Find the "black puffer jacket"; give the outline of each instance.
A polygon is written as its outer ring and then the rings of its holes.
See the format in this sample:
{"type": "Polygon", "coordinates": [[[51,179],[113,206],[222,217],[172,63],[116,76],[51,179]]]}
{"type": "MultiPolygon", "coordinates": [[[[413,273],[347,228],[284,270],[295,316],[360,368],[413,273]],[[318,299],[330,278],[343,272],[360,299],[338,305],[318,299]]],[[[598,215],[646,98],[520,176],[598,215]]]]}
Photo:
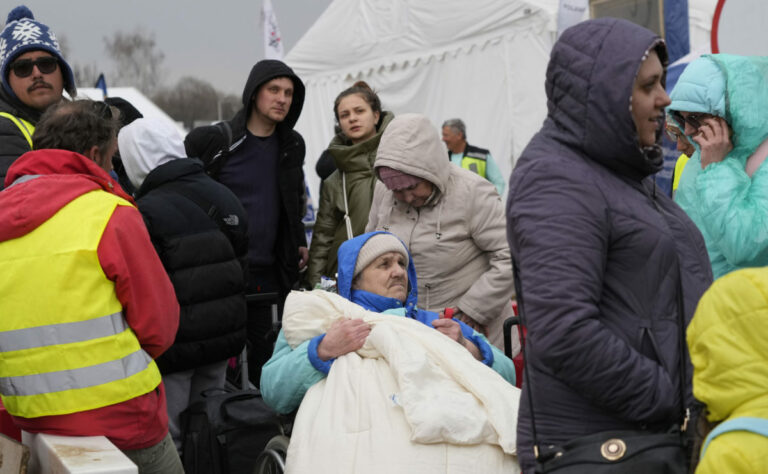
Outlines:
{"type": "Polygon", "coordinates": [[[200,162],[192,159],[177,159],[158,166],[148,174],[136,195],[137,205],[143,216],[153,242],[174,286],[181,309],[179,329],[173,346],[156,361],[163,374],[176,372],[223,360],[241,352],[245,342],[246,307],[244,293],[244,275],[242,262],[247,251],[247,223],[244,209],[232,192],[206,175],[200,162]],[[215,211],[204,211],[210,207],[215,205],[215,211]]]}
{"type": "MultiPolygon", "coordinates": [[[[20,156],[30,150],[30,145],[18,127],[9,119],[5,117],[0,117],[0,190],[2,190],[8,168],[20,156]]],[[[40,112],[28,107],[21,105],[18,100],[14,100],[8,96],[7,92],[0,87],[0,112],[8,113],[14,116],[25,120],[35,125],[41,116],[40,112]]]]}
{"type": "Polygon", "coordinates": [[[280,197],[280,222],[275,245],[276,266],[282,292],[285,296],[299,280],[298,266],[299,259],[298,248],[307,245],[303,222],[305,195],[303,167],[305,152],[305,144],[301,135],[292,129],[300,115],[303,106],[305,91],[303,83],[286,64],[276,60],[262,60],[253,67],[244,88],[242,99],[243,107],[228,124],[231,135],[231,142],[224,127],[216,126],[201,127],[191,131],[186,138],[185,147],[188,155],[202,160],[208,173],[216,178],[229,157],[244,142],[247,122],[251,112],[252,99],[261,85],[277,77],[287,77],[292,80],[294,87],[293,97],[289,111],[285,119],[277,124],[276,131],[279,143],[278,183],[280,197]]]}
{"type": "MultiPolygon", "coordinates": [[[[527,363],[518,427],[518,456],[525,473],[533,468],[531,403],[535,412],[535,427],[539,444],[561,444],[576,437],[607,430],[636,429],[666,429],[680,420],[680,339],[678,302],[681,297],[685,322],[689,321],[712,276],[702,236],[687,215],[663,193],[656,192],[650,175],[661,166],[654,150],[642,150],[629,106],[636,74],[646,54],[654,45],[663,62],[667,57],[662,44],[650,31],[619,19],[586,21],[564,32],[552,50],[547,76],[548,118],[519,158],[511,178],[507,207],[508,238],[513,258],[518,265],[524,313],[528,327],[527,363]]],[[[687,365],[685,386],[689,405],[692,399],[690,387],[691,365],[687,365]]]]}

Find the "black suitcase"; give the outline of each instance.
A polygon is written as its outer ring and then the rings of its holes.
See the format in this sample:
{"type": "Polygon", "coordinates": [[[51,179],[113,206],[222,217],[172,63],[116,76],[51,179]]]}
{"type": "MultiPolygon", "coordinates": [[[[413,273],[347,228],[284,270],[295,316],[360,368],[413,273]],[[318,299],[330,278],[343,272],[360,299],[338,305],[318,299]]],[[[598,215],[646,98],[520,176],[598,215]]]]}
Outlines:
{"type": "Polygon", "coordinates": [[[230,392],[216,390],[215,392],[206,394],[205,399],[190,406],[181,414],[182,442],[182,463],[187,474],[252,474],[258,457],[270,439],[282,433],[279,419],[275,412],[264,403],[257,390],[242,390],[230,392]]]}

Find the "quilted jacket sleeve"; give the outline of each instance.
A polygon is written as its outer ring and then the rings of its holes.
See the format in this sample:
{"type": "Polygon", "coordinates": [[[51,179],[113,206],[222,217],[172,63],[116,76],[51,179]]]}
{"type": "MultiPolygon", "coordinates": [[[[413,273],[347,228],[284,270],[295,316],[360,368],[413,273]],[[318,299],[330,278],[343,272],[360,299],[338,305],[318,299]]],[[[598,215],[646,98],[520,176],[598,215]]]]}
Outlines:
{"type": "Polygon", "coordinates": [[[312,340],[307,340],[292,350],[287,342],[282,329],[279,333],[272,356],[262,369],[260,384],[261,393],[265,402],[278,413],[289,413],[297,409],[301,403],[306,392],[316,383],[325,378],[326,374],[316,369],[312,364],[308,356],[309,347],[312,340]]]}
{"type": "Polygon", "coordinates": [[[722,435],[710,444],[704,456],[700,461],[696,469],[696,474],[715,474],[724,473],[743,474],[764,472],[768,464],[763,453],[766,446],[765,438],[758,434],[743,432],[735,432],[722,435]]]}
{"type": "Polygon", "coordinates": [[[474,196],[471,202],[470,215],[468,216],[470,237],[477,247],[484,252],[488,260],[488,269],[472,285],[459,300],[458,307],[469,316],[482,324],[487,325],[501,314],[504,306],[508,303],[513,294],[513,277],[509,246],[506,238],[504,212],[500,197],[488,181],[480,180],[474,189],[474,196]]]}
{"type": "Polygon", "coordinates": [[[309,284],[313,287],[319,282],[321,276],[333,277],[333,275],[324,275],[329,253],[339,221],[335,206],[332,200],[332,196],[336,195],[335,182],[332,177],[325,181],[320,194],[320,202],[316,220],[314,227],[310,249],[309,265],[307,277],[309,284]]]}
{"type": "Polygon", "coordinates": [[[746,173],[742,161],[735,159],[726,159],[722,162],[710,164],[698,174],[695,182],[697,201],[702,221],[714,243],[721,251],[730,264],[738,266],[768,265],[768,166],[762,165],[750,179],[746,173]]]}
{"type": "Polygon", "coordinates": [[[604,269],[609,263],[609,250],[612,227],[607,202],[598,183],[588,182],[588,176],[545,163],[519,170],[508,200],[508,236],[513,255],[519,266],[529,344],[529,358],[535,369],[549,373],[561,380],[575,392],[625,419],[639,421],[654,421],[674,418],[678,394],[668,373],[661,365],[639,353],[605,323],[599,306],[604,290],[604,269]]]}

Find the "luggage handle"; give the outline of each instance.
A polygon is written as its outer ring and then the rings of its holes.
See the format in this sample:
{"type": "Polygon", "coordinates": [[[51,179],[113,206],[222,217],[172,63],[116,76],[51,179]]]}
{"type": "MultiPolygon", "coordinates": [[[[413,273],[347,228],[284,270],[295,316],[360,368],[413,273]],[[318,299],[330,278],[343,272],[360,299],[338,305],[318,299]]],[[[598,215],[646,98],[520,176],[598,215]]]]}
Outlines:
{"type": "Polygon", "coordinates": [[[504,321],[503,326],[504,351],[506,356],[511,359],[512,357],[512,333],[511,335],[512,326],[521,326],[520,318],[516,316],[511,316],[504,321]]]}
{"type": "Polygon", "coordinates": [[[234,402],[252,399],[260,397],[254,392],[246,392],[237,394],[229,398],[222,402],[220,409],[221,414],[222,418],[231,419],[235,418],[229,413],[228,409],[228,405],[234,402]]]}
{"type": "Polygon", "coordinates": [[[218,393],[230,393],[230,391],[226,389],[222,388],[210,388],[200,392],[201,396],[205,398],[218,393]]]}

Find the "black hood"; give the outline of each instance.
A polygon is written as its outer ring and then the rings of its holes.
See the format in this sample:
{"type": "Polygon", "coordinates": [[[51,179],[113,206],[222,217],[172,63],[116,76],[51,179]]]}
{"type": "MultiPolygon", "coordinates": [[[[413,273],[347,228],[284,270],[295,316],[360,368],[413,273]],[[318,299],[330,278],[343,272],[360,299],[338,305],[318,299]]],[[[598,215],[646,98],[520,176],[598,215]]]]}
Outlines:
{"type": "Polygon", "coordinates": [[[243,91],[242,102],[244,107],[246,123],[251,110],[251,99],[258,90],[261,85],[273,79],[280,77],[286,77],[290,78],[294,86],[293,98],[287,116],[281,123],[283,127],[293,129],[301,113],[305,96],[305,91],[304,84],[291,68],[280,60],[261,60],[253,66],[243,91]]]}
{"type": "Polygon", "coordinates": [[[546,75],[546,90],[548,101],[548,114],[543,131],[547,135],[575,149],[619,174],[635,180],[641,179],[660,170],[663,164],[660,146],[641,148],[630,108],[633,86],[640,67],[650,50],[656,50],[662,63],[666,68],[667,54],[663,40],[650,31],[628,21],[612,18],[585,21],[565,31],[553,47],[546,75]]]}
{"type": "Polygon", "coordinates": [[[178,181],[188,175],[205,174],[202,162],[194,158],[182,158],[169,161],[162,164],[151,170],[134,196],[136,201],[151,191],[167,183],[178,181]]]}

